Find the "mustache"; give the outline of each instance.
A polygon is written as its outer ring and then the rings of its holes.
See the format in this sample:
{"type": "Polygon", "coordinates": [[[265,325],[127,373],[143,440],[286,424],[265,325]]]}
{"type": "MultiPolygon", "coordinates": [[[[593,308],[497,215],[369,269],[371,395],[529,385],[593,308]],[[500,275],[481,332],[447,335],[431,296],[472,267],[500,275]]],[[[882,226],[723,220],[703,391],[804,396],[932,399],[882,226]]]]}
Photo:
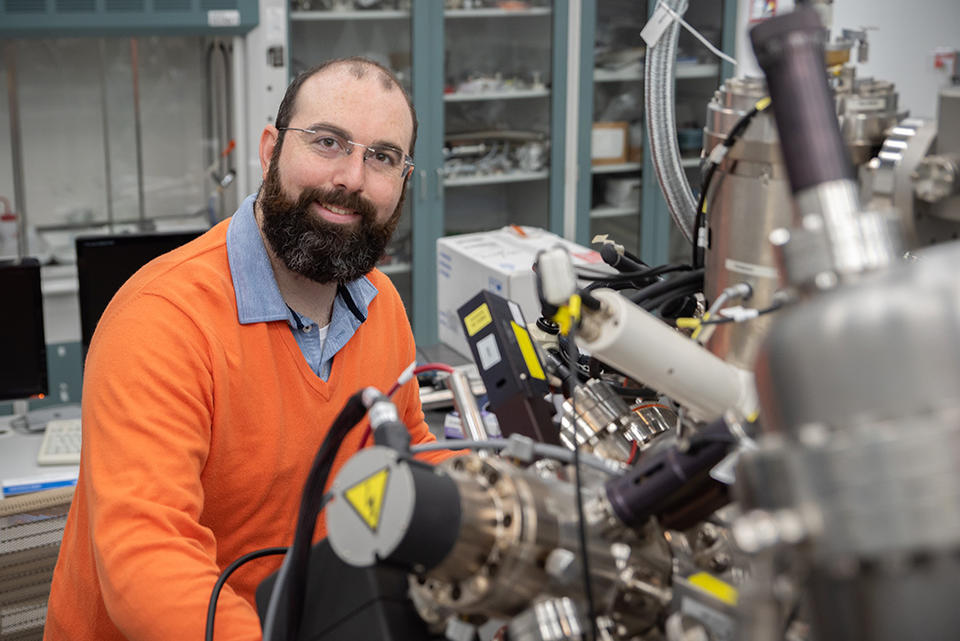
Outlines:
{"type": "Polygon", "coordinates": [[[373,203],[358,193],[316,187],[303,190],[298,198],[294,208],[306,212],[311,203],[316,202],[330,205],[340,208],[352,210],[358,214],[365,223],[373,223],[376,219],[376,209],[373,203]]]}

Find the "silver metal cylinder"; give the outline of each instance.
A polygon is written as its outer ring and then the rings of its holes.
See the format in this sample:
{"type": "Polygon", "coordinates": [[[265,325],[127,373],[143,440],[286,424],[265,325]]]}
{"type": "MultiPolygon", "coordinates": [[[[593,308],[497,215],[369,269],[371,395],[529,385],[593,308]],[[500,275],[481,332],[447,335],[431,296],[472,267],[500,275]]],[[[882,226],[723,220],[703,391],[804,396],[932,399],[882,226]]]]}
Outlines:
{"type": "Polygon", "coordinates": [[[624,462],[628,462],[635,448],[642,449],[655,437],[669,428],[676,420],[675,414],[664,406],[647,404],[638,411],[632,411],[625,402],[609,385],[598,379],[591,379],[575,388],[573,398],[565,400],[562,407],[560,439],[568,448],[585,447],[601,456],[624,462]]]}
{"type": "Polygon", "coordinates": [[[452,393],[455,407],[460,416],[465,433],[471,440],[487,440],[489,437],[481,414],[467,376],[461,371],[455,370],[447,377],[447,384],[452,393]]]}

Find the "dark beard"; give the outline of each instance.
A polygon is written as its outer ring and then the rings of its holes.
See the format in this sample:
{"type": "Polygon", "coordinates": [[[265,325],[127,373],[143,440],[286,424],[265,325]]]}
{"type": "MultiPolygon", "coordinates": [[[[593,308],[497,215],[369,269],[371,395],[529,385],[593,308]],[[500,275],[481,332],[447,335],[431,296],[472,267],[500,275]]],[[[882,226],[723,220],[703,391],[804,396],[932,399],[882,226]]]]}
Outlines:
{"type": "Polygon", "coordinates": [[[262,231],[272,250],[288,269],[319,283],[347,283],[368,274],[383,256],[387,245],[399,221],[403,202],[402,196],[391,218],[381,224],[376,223],[376,209],[370,201],[358,194],[320,188],[305,189],[295,201],[283,195],[276,161],[272,162],[261,189],[260,204],[263,214],[262,231]],[[320,218],[309,210],[313,202],[325,203],[355,211],[361,217],[357,223],[349,225],[334,224],[320,218]]]}

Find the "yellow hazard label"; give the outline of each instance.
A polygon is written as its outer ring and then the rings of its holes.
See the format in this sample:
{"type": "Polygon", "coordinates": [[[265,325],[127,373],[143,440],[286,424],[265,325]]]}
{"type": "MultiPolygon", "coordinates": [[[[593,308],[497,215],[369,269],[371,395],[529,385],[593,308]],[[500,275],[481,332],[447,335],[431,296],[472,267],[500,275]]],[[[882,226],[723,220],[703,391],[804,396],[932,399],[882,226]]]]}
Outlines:
{"type": "Polygon", "coordinates": [[[464,323],[467,330],[468,336],[472,336],[489,324],[492,320],[492,316],[486,303],[485,302],[464,318],[464,323]]]}
{"type": "Polygon", "coordinates": [[[736,606],[738,599],[738,592],[736,588],[722,580],[712,575],[705,572],[701,572],[690,576],[688,580],[691,584],[703,590],[719,600],[732,606],[736,606]]]}
{"type": "Polygon", "coordinates": [[[531,376],[545,381],[545,375],[528,332],[522,327],[512,320],[511,325],[527,367],[531,376]]]}
{"type": "Polygon", "coordinates": [[[372,531],[376,532],[379,525],[385,491],[389,474],[389,468],[384,468],[345,490],[344,495],[348,502],[372,531]]]}

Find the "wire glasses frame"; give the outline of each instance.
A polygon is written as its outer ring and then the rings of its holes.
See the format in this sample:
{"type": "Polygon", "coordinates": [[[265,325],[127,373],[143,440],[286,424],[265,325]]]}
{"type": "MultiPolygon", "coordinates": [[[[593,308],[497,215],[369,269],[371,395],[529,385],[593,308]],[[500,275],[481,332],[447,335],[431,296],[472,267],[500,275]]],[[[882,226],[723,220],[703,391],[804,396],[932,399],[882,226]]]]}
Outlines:
{"type": "Polygon", "coordinates": [[[406,178],[411,174],[415,166],[412,157],[391,146],[371,146],[349,140],[334,132],[322,128],[317,130],[293,127],[279,127],[277,131],[295,131],[315,136],[310,142],[311,147],[320,155],[326,158],[331,159],[347,156],[351,154],[354,148],[360,147],[364,153],[363,157],[364,165],[378,173],[401,178],[406,178]]]}

